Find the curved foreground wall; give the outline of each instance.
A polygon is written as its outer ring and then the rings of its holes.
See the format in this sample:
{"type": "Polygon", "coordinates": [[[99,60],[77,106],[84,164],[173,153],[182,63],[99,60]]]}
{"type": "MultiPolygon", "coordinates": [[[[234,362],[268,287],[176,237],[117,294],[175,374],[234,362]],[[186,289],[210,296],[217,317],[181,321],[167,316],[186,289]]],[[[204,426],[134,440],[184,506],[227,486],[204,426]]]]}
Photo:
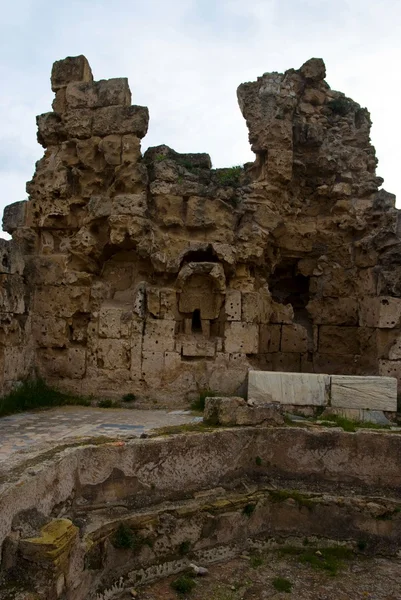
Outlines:
{"type": "Polygon", "coordinates": [[[7,481],[1,483],[0,508],[0,543],[2,547],[2,574],[35,587],[35,595],[20,598],[73,599],[117,597],[127,587],[184,569],[190,559],[207,563],[236,555],[248,547],[297,542],[307,536],[348,544],[356,549],[362,539],[367,552],[395,555],[401,548],[401,438],[398,434],[365,432],[347,433],[337,430],[311,430],[293,427],[261,428],[252,427],[180,434],[126,442],[114,442],[61,449],[11,473],[7,481]]]}

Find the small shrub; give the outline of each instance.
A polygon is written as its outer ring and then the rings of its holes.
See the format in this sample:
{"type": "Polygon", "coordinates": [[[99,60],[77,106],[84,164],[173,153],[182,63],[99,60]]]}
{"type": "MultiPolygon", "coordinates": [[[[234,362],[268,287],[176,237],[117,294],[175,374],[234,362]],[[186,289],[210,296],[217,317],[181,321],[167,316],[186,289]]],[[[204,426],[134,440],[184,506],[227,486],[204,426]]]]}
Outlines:
{"type": "Polygon", "coordinates": [[[112,408],[115,406],[114,402],[110,399],[103,399],[98,402],[98,407],[101,408],[112,408]]]}
{"type": "Polygon", "coordinates": [[[257,505],[249,503],[251,504],[247,504],[243,509],[243,514],[249,518],[253,513],[255,510],[256,506],[257,505]]]}
{"type": "Polygon", "coordinates": [[[115,548],[122,549],[138,550],[145,544],[152,548],[153,543],[152,540],[143,537],[139,535],[128,526],[124,523],[120,523],[120,524],[111,539],[112,544],[115,548]]]}
{"type": "Polygon", "coordinates": [[[187,554],[190,550],[191,545],[190,541],[186,540],[180,544],[180,545],[178,550],[180,555],[183,556],[187,554]]]}
{"type": "Polygon", "coordinates": [[[255,458],[255,462],[257,466],[261,466],[262,464],[262,460],[260,456],[258,456],[255,458]]]}
{"type": "Polygon", "coordinates": [[[191,592],[196,585],[195,581],[187,575],[182,575],[176,579],[171,583],[171,587],[178,593],[183,595],[191,592]]]}
{"type": "Polygon", "coordinates": [[[291,593],[292,587],[293,585],[288,579],[280,577],[275,577],[272,583],[275,590],[279,592],[291,593]]]}
{"type": "Polygon", "coordinates": [[[251,567],[255,569],[262,565],[264,561],[262,556],[259,554],[254,554],[250,556],[250,563],[251,567]]]}
{"type": "Polygon", "coordinates": [[[137,399],[136,398],[135,394],[131,393],[126,393],[122,398],[123,401],[126,402],[133,402],[137,399]]]}
{"type": "Polygon", "coordinates": [[[131,528],[121,522],[112,539],[112,543],[115,548],[122,549],[132,549],[135,542],[135,537],[133,532],[131,528]]]}
{"type": "Polygon", "coordinates": [[[191,403],[191,410],[198,412],[203,412],[205,409],[205,401],[207,397],[214,397],[218,395],[216,393],[211,391],[211,390],[206,389],[199,392],[199,398],[195,400],[191,403]]]}
{"type": "Polygon", "coordinates": [[[167,157],[166,156],[162,154],[159,154],[155,156],[155,161],[157,162],[161,162],[165,160],[166,160],[167,157]]]}
{"type": "Polygon", "coordinates": [[[71,395],[52,388],[41,378],[34,379],[27,379],[23,381],[8,394],[4,396],[0,397],[0,416],[3,416],[19,412],[33,410],[39,408],[50,408],[55,406],[72,405],[90,406],[90,399],[71,395]]]}
{"type": "Polygon", "coordinates": [[[333,113],[342,116],[346,116],[353,106],[350,100],[344,97],[339,97],[334,99],[328,103],[328,107],[331,109],[333,113]]]}
{"type": "Polygon", "coordinates": [[[240,183],[241,176],[243,172],[243,167],[239,166],[234,166],[230,168],[224,169],[222,171],[218,172],[217,176],[219,184],[225,186],[238,187],[240,183]]]}

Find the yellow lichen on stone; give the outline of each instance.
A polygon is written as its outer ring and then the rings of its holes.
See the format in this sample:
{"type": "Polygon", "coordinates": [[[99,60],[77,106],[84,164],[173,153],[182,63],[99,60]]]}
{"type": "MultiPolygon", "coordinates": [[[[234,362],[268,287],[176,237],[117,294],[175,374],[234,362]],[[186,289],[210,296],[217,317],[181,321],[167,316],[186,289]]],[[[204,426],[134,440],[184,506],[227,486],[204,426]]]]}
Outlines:
{"type": "Polygon", "coordinates": [[[20,543],[20,549],[22,554],[27,560],[44,564],[52,565],[62,569],[67,560],[70,549],[78,534],[78,529],[69,519],[56,519],[45,525],[41,530],[41,535],[37,537],[24,539],[20,543]]]}

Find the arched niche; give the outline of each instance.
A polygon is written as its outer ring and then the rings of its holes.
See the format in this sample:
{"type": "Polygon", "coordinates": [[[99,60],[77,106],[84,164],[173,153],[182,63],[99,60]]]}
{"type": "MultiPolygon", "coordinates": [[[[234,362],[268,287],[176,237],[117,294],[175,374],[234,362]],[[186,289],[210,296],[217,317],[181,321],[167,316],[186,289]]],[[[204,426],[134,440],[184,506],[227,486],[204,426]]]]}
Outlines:
{"type": "Polygon", "coordinates": [[[221,264],[212,262],[192,262],[183,266],[179,273],[177,280],[176,287],[178,295],[178,310],[184,316],[185,330],[185,334],[201,334],[207,337],[210,337],[210,323],[219,317],[220,311],[223,303],[226,290],[226,284],[224,270],[221,264]]]}

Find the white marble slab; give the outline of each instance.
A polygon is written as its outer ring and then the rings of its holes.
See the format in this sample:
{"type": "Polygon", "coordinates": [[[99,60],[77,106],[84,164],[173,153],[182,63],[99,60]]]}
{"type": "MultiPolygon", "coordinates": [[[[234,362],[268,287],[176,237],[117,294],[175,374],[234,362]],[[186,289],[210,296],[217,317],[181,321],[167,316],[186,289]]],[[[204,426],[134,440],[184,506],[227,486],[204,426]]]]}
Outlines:
{"type": "Polygon", "coordinates": [[[370,409],[370,410],[397,411],[397,379],[389,377],[361,376],[353,376],[331,375],[331,406],[339,408],[370,409]]]}
{"type": "Polygon", "coordinates": [[[248,401],[255,402],[278,402],[282,404],[302,405],[311,406],[324,406],[328,404],[328,399],[330,383],[330,376],[322,374],[290,373],[263,371],[249,371],[248,378],[248,401]]]}

